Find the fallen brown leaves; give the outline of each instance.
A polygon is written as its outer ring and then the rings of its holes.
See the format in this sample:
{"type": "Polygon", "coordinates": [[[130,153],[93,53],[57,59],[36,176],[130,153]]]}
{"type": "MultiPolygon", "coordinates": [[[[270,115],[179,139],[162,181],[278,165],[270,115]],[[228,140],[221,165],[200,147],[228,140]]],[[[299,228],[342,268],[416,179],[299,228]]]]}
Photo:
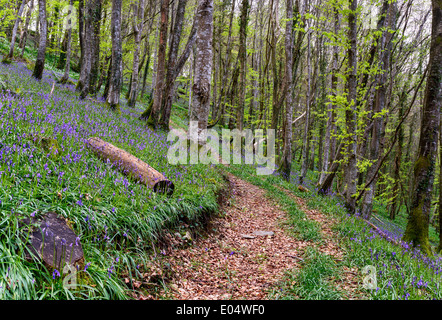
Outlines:
{"type": "MultiPolygon", "coordinates": [[[[291,236],[285,231],[286,213],[276,204],[265,196],[265,191],[232,175],[229,175],[233,196],[221,209],[222,216],[214,219],[210,227],[217,231],[193,241],[185,241],[178,235],[170,235],[170,245],[163,252],[163,262],[169,264],[172,276],[168,284],[168,297],[172,299],[207,300],[242,299],[266,299],[267,292],[283,278],[285,271],[301,267],[303,250],[312,242],[302,241],[291,236]]],[[[284,189],[310,218],[319,222],[323,236],[323,241],[317,245],[321,252],[331,255],[337,261],[342,260],[343,252],[331,227],[333,220],[320,212],[308,208],[304,200],[284,189]]],[[[360,298],[358,270],[344,268],[342,277],[332,280],[336,287],[346,292],[347,299],[360,298]]],[[[143,298],[155,298],[151,296],[143,298]]]]}
{"type": "Polygon", "coordinates": [[[211,227],[218,230],[204,238],[200,238],[191,245],[183,248],[170,248],[166,252],[165,258],[170,265],[174,273],[174,278],[171,285],[173,299],[265,299],[267,291],[279,281],[286,270],[299,267],[300,260],[295,258],[299,256],[308,243],[291,237],[281,226],[286,214],[281,210],[269,199],[265,195],[265,191],[231,175],[229,175],[233,196],[227,204],[220,210],[224,212],[221,217],[214,219],[211,227]]]}

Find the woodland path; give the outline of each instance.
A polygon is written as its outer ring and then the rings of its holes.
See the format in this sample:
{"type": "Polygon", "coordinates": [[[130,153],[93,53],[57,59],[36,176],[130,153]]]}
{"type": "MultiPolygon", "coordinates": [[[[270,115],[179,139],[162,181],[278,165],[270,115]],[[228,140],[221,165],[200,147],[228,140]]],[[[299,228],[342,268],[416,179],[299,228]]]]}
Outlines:
{"type": "MultiPolygon", "coordinates": [[[[283,278],[285,271],[302,268],[302,260],[301,256],[307,246],[315,245],[320,252],[332,255],[335,260],[341,260],[343,253],[331,228],[333,221],[320,212],[308,209],[305,201],[293,194],[289,194],[310,219],[314,219],[320,223],[323,240],[316,245],[311,242],[297,239],[289,233],[286,212],[282,211],[276,203],[265,195],[266,191],[233,175],[228,174],[232,196],[220,208],[220,216],[212,219],[210,229],[217,230],[195,240],[185,246],[179,239],[172,239],[172,244],[163,252],[165,261],[170,265],[173,274],[168,297],[175,300],[183,299],[190,300],[254,299],[264,300],[272,287],[277,288],[278,281],[283,278]],[[270,231],[271,235],[255,235],[254,231],[270,231]]],[[[346,298],[352,299],[360,297],[359,289],[362,279],[357,269],[343,269],[341,279],[332,279],[333,286],[345,292],[346,298]]],[[[281,192],[291,192],[285,189],[281,192]]]]}

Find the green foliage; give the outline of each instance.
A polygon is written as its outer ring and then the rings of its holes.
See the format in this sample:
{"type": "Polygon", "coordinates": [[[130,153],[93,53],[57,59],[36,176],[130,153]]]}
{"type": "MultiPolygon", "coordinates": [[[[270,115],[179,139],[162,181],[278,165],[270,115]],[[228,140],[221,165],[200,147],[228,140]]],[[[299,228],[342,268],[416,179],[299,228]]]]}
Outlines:
{"type": "Polygon", "coordinates": [[[25,67],[14,62],[9,66],[0,66],[0,73],[8,73],[10,86],[22,86],[24,94],[20,99],[8,98],[8,102],[2,102],[3,108],[0,126],[7,129],[0,131],[0,151],[8,150],[8,162],[0,161],[0,279],[0,298],[5,299],[130,299],[129,290],[136,289],[122,280],[130,275],[143,282],[143,273],[149,272],[148,265],[152,263],[152,249],[166,231],[184,227],[183,221],[190,227],[202,222],[217,209],[217,192],[224,186],[222,176],[212,168],[201,165],[175,167],[168,165],[165,153],[167,149],[164,133],[152,133],[133,113],[133,109],[120,104],[120,113],[111,112],[103,103],[80,100],[71,85],[55,84],[53,95],[49,95],[55,80],[49,74],[40,83],[30,77],[25,67]],[[17,223],[19,217],[28,217],[33,214],[38,217],[48,211],[54,211],[68,220],[80,239],[86,259],[78,275],[78,287],[74,290],[63,289],[62,277],[55,276],[41,264],[27,262],[22,251],[18,252],[16,248],[24,248],[19,239],[20,232],[17,223]],[[109,164],[104,163],[85,147],[84,141],[92,135],[97,135],[142,159],[159,171],[165,173],[175,183],[175,192],[172,197],[156,194],[152,190],[129,179],[109,164]],[[31,99],[33,103],[22,103],[31,99]]]}

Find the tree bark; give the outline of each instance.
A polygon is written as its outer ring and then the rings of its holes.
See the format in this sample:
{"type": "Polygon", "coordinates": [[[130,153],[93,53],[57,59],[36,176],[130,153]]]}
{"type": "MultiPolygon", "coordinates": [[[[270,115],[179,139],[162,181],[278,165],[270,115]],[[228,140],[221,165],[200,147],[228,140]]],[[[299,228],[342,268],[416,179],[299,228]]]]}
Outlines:
{"type": "MultiPolygon", "coordinates": [[[[335,156],[336,146],[336,137],[334,136],[336,132],[336,125],[335,120],[337,105],[331,102],[330,108],[327,113],[328,117],[327,121],[323,161],[322,168],[319,181],[319,186],[323,183],[325,178],[327,175],[328,170],[331,165],[331,160],[335,156]]],[[[330,94],[336,97],[337,93],[337,85],[338,79],[337,75],[339,71],[338,69],[339,51],[339,47],[336,45],[333,46],[332,61],[332,69],[330,89],[330,94]]],[[[334,20],[333,25],[334,29],[334,33],[337,37],[339,31],[340,25],[339,12],[337,7],[333,7],[333,12],[334,20]]]]}
{"type": "Polygon", "coordinates": [[[217,118],[223,118],[225,107],[225,103],[227,98],[225,92],[226,94],[226,89],[228,90],[227,82],[228,72],[231,62],[231,56],[232,30],[232,26],[235,8],[236,0],[232,0],[230,13],[229,18],[229,28],[225,56],[223,63],[223,68],[220,70],[222,71],[220,75],[222,82],[221,80],[220,96],[218,100],[220,105],[215,109],[220,111],[218,116],[217,114],[217,118]]]}
{"type": "Polygon", "coordinates": [[[432,0],[432,24],[429,66],[423,106],[423,113],[421,123],[418,157],[414,164],[414,179],[413,186],[410,193],[411,203],[407,226],[403,238],[404,241],[411,242],[414,247],[420,246],[421,253],[431,254],[428,232],[429,232],[429,218],[431,206],[432,194],[437,153],[437,143],[440,126],[440,118],[442,99],[442,6],[441,0],[432,0]]]}
{"type": "Polygon", "coordinates": [[[109,161],[116,166],[118,170],[132,178],[153,189],[154,192],[165,193],[172,196],[174,189],[174,184],[162,174],[146,163],[127,152],[97,137],[92,137],[87,140],[86,145],[89,148],[100,158],[104,161],[109,161]]]}
{"type": "Polygon", "coordinates": [[[354,214],[356,209],[356,203],[355,198],[357,178],[356,155],[356,120],[357,98],[357,17],[356,12],[358,7],[357,0],[350,0],[349,13],[348,19],[349,29],[348,38],[350,45],[347,53],[348,57],[348,65],[349,71],[347,83],[348,87],[348,92],[347,99],[348,105],[345,112],[345,118],[347,130],[346,136],[347,136],[346,164],[344,172],[345,176],[345,182],[347,187],[346,192],[346,207],[350,214],[354,214]]]}
{"type": "Polygon", "coordinates": [[[30,0],[30,5],[27,11],[26,16],[25,26],[24,27],[20,37],[19,48],[20,46],[21,50],[20,58],[23,58],[24,53],[26,46],[27,38],[28,34],[28,30],[30,22],[31,16],[34,6],[34,0],[30,0]]]}
{"type": "Polygon", "coordinates": [[[144,0],[139,0],[138,8],[137,11],[137,15],[135,15],[133,23],[135,48],[133,59],[132,76],[131,74],[132,80],[130,87],[132,89],[130,90],[129,97],[127,102],[128,106],[134,107],[136,103],[138,90],[139,74],[139,61],[140,51],[141,35],[143,31],[144,9],[144,0]]]}
{"type": "MultiPolygon", "coordinates": [[[[212,70],[212,47],[213,25],[213,0],[199,0],[199,4],[197,16],[198,21],[198,26],[196,48],[196,57],[194,81],[192,90],[193,94],[192,101],[192,111],[190,117],[190,121],[198,121],[198,136],[200,136],[202,132],[200,131],[207,129],[208,119],[210,108],[210,90],[212,70]]],[[[202,137],[203,143],[206,140],[202,137]]]]}
{"type": "Polygon", "coordinates": [[[72,29],[72,20],[71,18],[72,14],[73,0],[70,0],[70,7],[68,12],[68,16],[67,25],[65,26],[67,30],[66,48],[65,65],[64,70],[64,74],[61,80],[60,79],[61,83],[65,83],[68,81],[69,77],[70,66],[71,52],[72,29]]]}
{"type": "MultiPolygon", "coordinates": [[[[173,30],[171,37],[169,53],[168,60],[168,68],[166,76],[166,80],[164,88],[163,97],[163,104],[160,122],[160,126],[166,130],[170,129],[169,128],[169,122],[173,99],[175,92],[175,82],[176,78],[181,70],[175,70],[175,66],[178,61],[177,61],[179,45],[181,41],[181,37],[185,10],[188,0],[180,0],[178,3],[173,30]]],[[[190,48],[188,48],[189,52],[190,54],[190,48]]]]}
{"type": "Polygon", "coordinates": [[[80,99],[84,99],[88,92],[88,88],[90,76],[91,66],[92,44],[91,38],[92,28],[92,8],[91,4],[92,0],[84,0],[80,1],[81,6],[80,9],[82,19],[81,24],[82,25],[81,30],[80,38],[82,39],[81,52],[81,63],[80,74],[79,79],[76,86],[76,91],[80,93],[80,99]]]}
{"type": "Polygon", "coordinates": [[[306,112],[304,128],[304,133],[302,149],[302,159],[301,172],[299,178],[299,183],[302,185],[307,174],[309,156],[310,142],[309,136],[310,128],[310,114],[311,92],[311,51],[310,47],[311,39],[311,35],[312,29],[307,30],[307,77],[306,102],[306,112]]]}
{"type": "Polygon", "coordinates": [[[112,58],[111,71],[110,78],[109,91],[107,95],[107,102],[112,110],[119,110],[119,102],[121,89],[122,77],[122,51],[121,28],[121,18],[122,0],[113,0],[112,3],[111,34],[112,36],[112,58]]]}
{"type": "Polygon", "coordinates": [[[101,18],[102,0],[94,0],[92,6],[92,27],[91,40],[92,44],[91,63],[91,73],[89,83],[89,94],[96,94],[96,86],[100,69],[100,42],[101,22],[101,18]]]}
{"type": "Polygon", "coordinates": [[[240,19],[239,42],[239,47],[238,58],[240,62],[240,74],[239,99],[237,109],[237,128],[242,131],[243,128],[245,103],[246,85],[247,56],[246,42],[247,40],[247,30],[249,11],[250,6],[248,0],[242,0],[241,7],[240,19]]]}
{"type": "Polygon", "coordinates": [[[166,58],[167,40],[169,12],[169,0],[161,0],[161,10],[160,29],[158,49],[158,57],[156,74],[155,83],[155,89],[153,99],[153,103],[151,115],[150,115],[153,126],[156,128],[159,124],[160,117],[161,113],[161,109],[163,98],[163,86],[165,79],[165,68],[166,58]]]}
{"type": "Polygon", "coordinates": [[[37,54],[37,58],[35,63],[35,67],[33,73],[33,77],[40,80],[42,79],[45,61],[45,57],[47,41],[47,30],[46,7],[46,0],[38,0],[39,9],[40,31],[40,37],[38,49],[37,54]]]}
{"type": "Polygon", "coordinates": [[[285,80],[287,83],[287,91],[285,100],[286,106],[284,136],[284,144],[281,171],[284,179],[290,181],[291,170],[292,154],[292,121],[293,115],[292,90],[293,76],[292,72],[293,70],[292,66],[293,36],[293,4],[292,0],[286,0],[286,12],[287,16],[285,40],[285,54],[286,58],[285,75],[285,80]]]}
{"type": "Polygon", "coordinates": [[[12,32],[12,34],[9,52],[7,56],[7,59],[12,59],[13,57],[15,44],[16,40],[17,32],[18,27],[21,20],[22,12],[23,14],[24,7],[27,1],[28,0],[22,0],[19,8],[17,14],[17,18],[16,18],[12,32]]]}
{"type": "MultiPolygon", "coordinates": [[[[380,69],[381,73],[378,77],[377,86],[376,99],[372,115],[373,121],[372,131],[370,145],[370,154],[369,159],[374,162],[379,159],[380,153],[381,131],[383,124],[383,118],[380,114],[386,107],[387,83],[388,79],[387,75],[390,68],[390,61],[392,46],[391,42],[392,34],[386,30],[383,33],[379,42],[380,54],[380,69]]],[[[372,209],[377,179],[376,176],[373,180],[372,178],[375,173],[376,167],[373,163],[368,169],[367,174],[367,180],[372,179],[372,182],[368,185],[368,189],[365,192],[361,208],[361,216],[368,220],[371,218],[372,209]]],[[[390,4],[386,1],[388,8],[386,13],[387,17],[385,20],[384,26],[388,26],[393,31],[395,27],[395,19],[396,15],[395,4],[390,4]]]]}

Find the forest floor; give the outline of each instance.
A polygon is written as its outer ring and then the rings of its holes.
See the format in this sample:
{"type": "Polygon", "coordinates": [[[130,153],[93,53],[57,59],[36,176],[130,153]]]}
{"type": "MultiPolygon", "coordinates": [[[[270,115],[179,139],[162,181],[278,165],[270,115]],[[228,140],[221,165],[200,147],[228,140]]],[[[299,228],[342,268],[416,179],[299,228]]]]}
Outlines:
{"type": "MultiPolygon", "coordinates": [[[[184,243],[178,234],[169,238],[169,246],[163,251],[165,263],[169,264],[173,275],[168,285],[169,291],[162,296],[169,299],[204,300],[247,299],[268,299],[270,290],[278,290],[278,285],[288,270],[297,270],[302,268],[304,250],[313,243],[298,239],[290,233],[290,224],[287,220],[287,213],[272,199],[267,195],[265,190],[228,173],[231,197],[221,205],[220,214],[210,222],[210,232],[205,236],[184,243]]],[[[340,261],[343,255],[343,250],[339,245],[337,236],[330,226],[335,223],[319,211],[308,209],[305,200],[296,196],[286,189],[280,189],[289,195],[306,214],[308,218],[316,221],[320,224],[322,240],[316,245],[319,252],[331,256],[333,260],[340,261]]],[[[361,292],[361,276],[356,268],[344,268],[341,278],[330,279],[336,290],[345,292],[346,299],[359,299],[363,296],[361,292]]]]}

